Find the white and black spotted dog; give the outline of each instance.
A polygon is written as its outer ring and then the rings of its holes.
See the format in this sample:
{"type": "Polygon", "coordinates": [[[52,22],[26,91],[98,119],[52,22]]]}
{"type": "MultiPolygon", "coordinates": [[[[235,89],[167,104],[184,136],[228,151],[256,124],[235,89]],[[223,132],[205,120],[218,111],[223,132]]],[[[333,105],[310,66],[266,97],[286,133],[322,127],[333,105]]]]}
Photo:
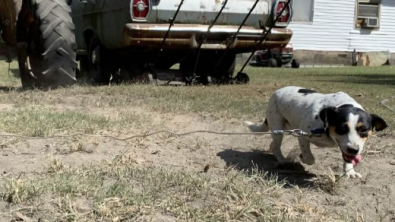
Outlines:
{"type": "MultiPolygon", "coordinates": [[[[380,117],[374,114],[370,114],[365,111],[362,106],[347,94],[342,92],[327,94],[322,94],[305,88],[293,86],[287,86],[276,91],[269,100],[268,108],[266,112],[266,118],[262,126],[248,121],[244,122],[253,132],[266,132],[270,130],[300,129],[306,132],[314,132],[321,131],[324,133],[319,137],[298,137],[299,146],[302,152],[300,156],[301,160],[306,164],[311,165],[315,163],[315,159],[310,148],[310,143],[320,147],[339,147],[341,151],[344,162],[344,174],[349,178],[361,178],[361,174],[355,172],[354,167],[360,160],[364,145],[367,139],[372,133],[373,130],[380,131],[387,127],[387,123],[380,117]]],[[[281,151],[281,146],[283,135],[272,134],[272,139],[271,148],[280,165],[287,162],[281,151]]]]}

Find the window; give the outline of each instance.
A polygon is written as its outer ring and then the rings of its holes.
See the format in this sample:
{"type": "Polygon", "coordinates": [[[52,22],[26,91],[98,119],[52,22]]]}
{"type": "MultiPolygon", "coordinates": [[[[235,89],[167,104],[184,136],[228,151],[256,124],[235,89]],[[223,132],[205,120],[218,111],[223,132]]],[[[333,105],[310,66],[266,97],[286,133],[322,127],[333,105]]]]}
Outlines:
{"type": "Polygon", "coordinates": [[[314,10],[314,0],[292,0],[292,4],[293,12],[292,22],[297,23],[309,23],[313,22],[314,10]]]}
{"type": "Polygon", "coordinates": [[[380,25],[380,5],[381,1],[379,0],[357,0],[356,11],[355,27],[357,28],[364,29],[378,29],[380,25]]]}

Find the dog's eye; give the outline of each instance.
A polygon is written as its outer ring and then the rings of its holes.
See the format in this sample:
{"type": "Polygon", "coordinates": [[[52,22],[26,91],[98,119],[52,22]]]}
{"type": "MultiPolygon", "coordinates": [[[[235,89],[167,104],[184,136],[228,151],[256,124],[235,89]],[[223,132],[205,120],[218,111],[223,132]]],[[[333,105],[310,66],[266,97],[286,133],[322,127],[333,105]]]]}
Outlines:
{"type": "Polygon", "coordinates": [[[368,137],[368,129],[364,127],[362,128],[357,129],[357,131],[358,131],[360,136],[363,138],[368,137]]]}
{"type": "Polygon", "coordinates": [[[348,133],[349,132],[349,128],[348,125],[345,124],[345,125],[340,126],[336,128],[336,133],[340,135],[343,135],[348,133]]]}

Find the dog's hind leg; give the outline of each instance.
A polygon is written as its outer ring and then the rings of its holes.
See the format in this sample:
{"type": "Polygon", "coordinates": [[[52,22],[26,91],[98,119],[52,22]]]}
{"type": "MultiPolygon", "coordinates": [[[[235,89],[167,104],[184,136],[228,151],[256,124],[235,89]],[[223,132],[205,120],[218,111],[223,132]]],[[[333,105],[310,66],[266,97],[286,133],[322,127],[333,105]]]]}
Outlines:
{"type": "MultiPolygon", "coordinates": [[[[270,131],[279,130],[284,130],[286,125],[287,120],[282,116],[277,103],[276,101],[276,97],[272,97],[269,102],[269,107],[266,112],[266,119],[267,125],[270,130],[270,131]]],[[[283,139],[283,135],[281,134],[272,134],[272,142],[270,146],[270,148],[280,165],[286,163],[286,160],[282,153],[281,148],[282,143],[283,139]]]]}
{"type": "Polygon", "coordinates": [[[302,162],[308,165],[312,165],[315,163],[315,159],[312,153],[311,152],[310,146],[310,142],[308,139],[301,137],[299,137],[298,140],[300,148],[302,152],[300,156],[302,162]]]}
{"type": "MultiPolygon", "coordinates": [[[[282,143],[283,139],[283,135],[281,134],[272,134],[272,142],[270,146],[271,150],[279,163],[279,164],[283,164],[286,163],[286,160],[282,153],[281,148],[282,143]]],[[[272,115],[270,120],[269,126],[270,126],[270,130],[284,130],[285,125],[285,121],[286,122],[284,118],[278,115],[272,115]]]]}
{"type": "Polygon", "coordinates": [[[271,150],[279,163],[280,164],[285,164],[286,162],[286,160],[282,153],[281,148],[282,141],[283,139],[283,135],[272,135],[272,138],[273,140],[270,146],[271,150]]]}

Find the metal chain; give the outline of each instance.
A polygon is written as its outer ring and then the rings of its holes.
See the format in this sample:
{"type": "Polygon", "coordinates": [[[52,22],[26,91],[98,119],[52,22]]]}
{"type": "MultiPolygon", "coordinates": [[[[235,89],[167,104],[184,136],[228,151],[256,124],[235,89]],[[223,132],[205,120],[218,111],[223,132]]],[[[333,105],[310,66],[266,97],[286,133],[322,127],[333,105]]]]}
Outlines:
{"type": "Polygon", "coordinates": [[[309,137],[318,137],[323,135],[319,134],[308,133],[303,131],[299,129],[294,129],[292,130],[275,130],[271,132],[219,132],[215,131],[203,130],[192,131],[184,133],[176,133],[169,131],[165,130],[155,131],[155,132],[132,136],[124,138],[120,138],[108,135],[100,135],[79,133],[75,134],[67,135],[56,135],[45,137],[32,137],[14,134],[0,134],[0,137],[11,137],[27,139],[49,139],[58,138],[75,137],[79,136],[94,137],[98,137],[109,138],[120,141],[125,141],[130,140],[136,138],[143,138],[162,133],[167,133],[174,137],[179,136],[185,136],[198,133],[206,133],[220,135],[265,135],[269,134],[278,135],[290,135],[296,137],[306,136],[309,137]]]}

